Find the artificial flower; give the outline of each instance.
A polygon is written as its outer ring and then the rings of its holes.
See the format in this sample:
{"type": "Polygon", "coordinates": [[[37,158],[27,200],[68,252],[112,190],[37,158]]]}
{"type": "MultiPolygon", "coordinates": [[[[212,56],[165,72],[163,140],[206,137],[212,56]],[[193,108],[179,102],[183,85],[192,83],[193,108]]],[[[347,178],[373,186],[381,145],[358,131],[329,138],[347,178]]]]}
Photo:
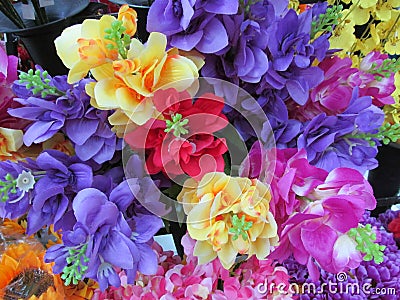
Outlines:
{"type": "MultiPolygon", "coordinates": [[[[341,20],[341,22],[334,30],[329,40],[330,44],[330,49],[340,49],[344,52],[350,51],[352,47],[356,40],[354,33],[354,28],[355,24],[354,20],[348,18],[344,19],[346,20],[341,20]]],[[[348,10],[343,10],[341,15],[345,16],[348,14],[348,10]]]]}
{"type": "Polygon", "coordinates": [[[309,199],[308,205],[304,203],[299,207],[303,207],[300,212],[292,214],[284,224],[280,243],[271,257],[280,260],[287,258],[292,254],[299,263],[307,265],[311,276],[314,280],[319,277],[319,272],[315,265],[315,261],[325,271],[336,273],[357,267],[362,260],[362,255],[354,239],[348,232],[353,228],[357,227],[365,209],[375,209],[376,202],[370,185],[358,171],[348,168],[337,168],[328,174],[323,183],[317,185],[307,193],[300,193],[299,199],[303,201],[309,199]],[[351,211],[345,208],[351,206],[351,211]]]}
{"type": "Polygon", "coordinates": [[[388,224],[388,227],[389,231],[393,233],[395,238],[400,238],[400,218],[398,217],[394,219],[388,224]]]}
{"type": "Polygon", "coordinates": [[[40,300],[52,299],[57,300],[63,300],[65,297],[62,280],[59,276],[53,274],[51,270],[51,265],[44,263],[43,259],[44,253],[40,245],[32,242],[28,242],[9,246],[2,256],[0,262],[0,297],[3,299],[11,299],[15,297],[19,299],[40,300]]]}
{"type": "Polygon", "coordinates": [[[228,150],[224,138],[214,138],[213,133],[226,127],[227,121],[222,111],[225,101],[221,98],[209,93],[199,96],[193,103],[190,94],[186,92],[179,93],[174,89],[168,89],[155,92],[153,100],[156,109],[162,113],[157,119],[153,119],[125,135],[125,141],[135,150],[145,149],[147,153],[146,166],[149,174],[155,174],[162,171],[172,177],[185,173],[194,178],[201,178],[206,172],[223,171],[225,163],[222,155],[228,150]]]}
{"type": "Polygon", "coordinates": [[[147,26],[148,32],[161,32],[168,36],[170,45],[186,51],[196,49],[203,53],[215,53],[225,48],[228,44],[228,40],[227,31],[220,20],[216,15],[235,15],[238,11],[239,3],[235,1],[224,0],[220,1],[187,0],[171,1],[158,0],[154,2],[149,11],[147,26]]]}
{"type": "Polygon", "coordinates": [[[157,89],[167,85],[172,85],[181,91],[191,86],[198,76],[198,70],[193,61],[179,54],[177,49],[166,50],[167,46],[167,39],[162,33],[152,33],[144,46],[138,39],[130,39],[136,25],[135,12],[126,5],[121,7],[118,21],[115,17],[107,15],[98,20],[86,20],[81,24],[75,25],[67,29],[55,41],[59,56],[70,70],[68,78],[68,82],[75,82],[83,78],[90,70],[97,83],[93,83],[87,90],[93,98],[92,103],[95,107],[105,110],[118,110],[110,119],[119,126],[120,122],[117,117],[121,112],[134,122],[140,125],[146,122],[153,113],[153,106],[150,97],[157,89]],[[130,42],[130,49],[121,48],[119,43],[127,42],[126,39],[117,41],[110,39],[113,30],[118,30],[120,38],[124,34],[130,42]],[[105,29],[110,30],[109,34],[104,33],[105,29]]]}
{"type": "Polygon", "coordinates": [[[268,187],[257,180],[251,180],[246,178],[232,177],[217,172],[206,174],[198,183],[189,178],[177,199],[181,202],[188,217],[187,222],[189,235],[197,241],[194,252],[201,264],[206,263],[218,257],[224,267],[228,269],[234,264],[237,254],[256,255],[258,259],[263,259],[270,253],[270,247],[276,245],[278,239],[276,223],[272,214],[269,210],[269,204],[271,197],[268,187]]]}
{"type": "Polygon", "coordinates": [[[6,128],[0,127],[0,156],[12,156],[12,152],[14,152],[18,151],[23,144],[23,132],[20,130],[6,128]]]}
{"type": "MultiPolygon", "coordinates": [[[[95,188],[88,188],[81,191],[75,196],[72,206],[76,224],[69,230],[65,231],[62,238],[64,243],[52,246],[46,253],[46,261],[55,261],[53,272],[58,273],[63,273],[63,277],[68,284],[72,283],[77,284],[79,279],[90,278],[98,282],[100,287],[103,291],[110,285],[119,287],[121,283],[115,268],[124,269],[128,277],[128,283],[133,283],[137,270],[148,275],[156,273],[157,269],[156,265],[157,261],[155,254],[148,244],[152,242],[152,238],[162,225],[161,220],[156,216],[138,213],[136,215],[124,217],[120,208],[125,212],[134,199],[129,186],[122,183],[107,195],[103,192],[95,188]],[[68,266],[69,258],[80,260],[75,266],[68,266]],[[70,249],[77,249],[72,253],[70,249]]],[[[104,182],[99,182],[102,186],[104,190],[104,182]]]]}

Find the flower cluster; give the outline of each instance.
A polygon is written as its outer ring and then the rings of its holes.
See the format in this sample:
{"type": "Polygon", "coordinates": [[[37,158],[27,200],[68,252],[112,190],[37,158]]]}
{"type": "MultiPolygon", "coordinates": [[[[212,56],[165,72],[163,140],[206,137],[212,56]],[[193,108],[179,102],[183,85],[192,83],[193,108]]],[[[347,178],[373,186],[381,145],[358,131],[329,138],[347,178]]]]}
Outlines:
{"type": "MultiPolygon", "coordinates": [[[[369,184],[358,171],[348,168],[338,168],[328,172],[310,165],[304,150],[298,151],[294,149],[283,149],[276,152],[276,168],[274,176],[271,181],[272,196],[271,209],[278,223],[280,242],[274,251],[269,257],[282,261],[291,255],[301,264],[307,265],[311,276],[315,279],[319,276],[317,265],[329,272],[336,273],[357,267],[363,259],[363,252],[365,251],[364,259],[369,260],[373,259],[377,262],[381,260],[381,254],[379,246],[372,246],[374,240],[371,229],[359,225],[365,209],[374,209],[376,204],[372,189],[369,184]],[[364,248],[364,239],[367,244],[364,248]]],[[[261,173],[269,170],[256,169],[252,167],[265,163],[271,163],[273,156],[259,147],[255,146],[250,153],[249,157],[242,168],[243,172],[249,171],[252,176],[259,177],[261,173]]]]}
{"type": "MultiPolygon", "coordinates": [[[[377,164],[375,157],[381,136],[376,136],[383,124],[383,114],[377,107],[394,104],[393,95],[395,90],[394,75],[398,70],[398,61],[393,61],[385,54],[370,50],[364,53],[365,57],[353,66],[349,58],[342,59],[329,49],[344,48],[336,45],[337,36],[340,31],[340,41],[347,41],[343,36],[342,27],[355,26],[348,14],[357,10],[353,7],[346,11],[341,4],[327,7],[327,3],[319,3],[297,12],[289,7],[286,1],[240,1],[233,12],[228,4],[222,3],[219,11],[211,18],[202,1],[191,1],[190,5],[177,1],[155,1],[150,11],[148,25],[149,31],[160,31],[168,35],[170,43],[186,36],[185,42],[189,40],[214,20],[219,22],[221,27],[219,32],[207,37],[210,46],[229,38],[223,48],[210,52],[186,42],[184,50],[196,49],[205,55],[205,65],[201,71],[203,76],[227,80],[243,88],[255,98],[266,114],[274,132],[277,145],[283,148],[289,147],[306,148],[311,163],[329,171],[337,167],[350,166],[362,172],[375,168],[377,164]],[[166,25],[155,21],[162,16],[171,20],[166,25]],[[364,115],[355,120],[354,115],[364,115]]],[[[232,122],[245,140],[257,137],[243,116],[226,107],[228,119],[232,122]]],[[[248,114],[255,114],[260,108],[242,101],[239,107],[248,114]]],[[[235,99],[228,91],[220,91],[218,95],[225,96],[229,107],[235,99]]],[[[377,3],[368,2],[368,8],[377,3]]]]}
{"type": "MultiPolygon", "coordinates": [[[[168,40],[162,33],[154,33],[150,35],[148,42],[144,45],[137,39],[130,39],[136,33],[136,12],[125,4],[119,11],[118,18],[108,15],[102,16],[100,20],[86,20],[82,23],[68,28],[55,41],[57,52],[64,63],[70,70],[68,77],[68,83],[76,83],[90,72],[96,80],[87,89],[92,98],[92,105],[103,110],[115,110],[109,119],[111,124],[117,127],[117,131],[122,135],[129,120],[141,125],[150,119],[154,110],[150,95],[159,88],[173,84],[176,89],[182,91],[191,86],[198,76],[198,68],[192,59],[182,56],[176,48],[166,50],[168,40]]],[[[198,62],[200,67],[202,62],[198,62]]]]}
{"type": "Polygon", "coordinates": [[[182,238],[182,243],[185,248],[186,260],[186,264],[181,264],[179,259],[173,257],[171,252],[163,252],[161,247],[155,243],[153,246],[158,253],[159,263],[159,267],[156,275],[151,276],[139,275],[137,280],[138,284],[134,286],[130,286],[126,284],[126,276],[122,271],[119,275],[125,284],[119,288],[112,288],[107,292],[96,291],[93,298],[94,300],[117,299],[147,299],[151,300],[162,299],[206,299],[225,300],[233,298],[238,299],[291,299],[291,295],[289,291],[284,295],[279,295],[278,290],[271,294],[266,295],[260,292],[257,286],[266,282],[273,284],[288,286],[289,276],[285,268],[278,266],[271,260],[259,260],[254,257],[241,265],[232,273],[230,273],[222,267],[218,260],[214,260],[205,264],[198,264],[197,258],[193,256],[193,250],[196,242],[186,235],[182,238]]]}

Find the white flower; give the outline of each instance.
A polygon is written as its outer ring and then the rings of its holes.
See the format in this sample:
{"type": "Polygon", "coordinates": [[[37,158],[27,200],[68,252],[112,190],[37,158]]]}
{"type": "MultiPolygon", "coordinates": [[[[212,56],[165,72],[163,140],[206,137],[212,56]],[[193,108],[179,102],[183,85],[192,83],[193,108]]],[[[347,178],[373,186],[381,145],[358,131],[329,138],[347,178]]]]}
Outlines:
{"type": "Polygon", "coordinates": [[[18,175],[16,187],[21,190],[25,192],[27,192],[33,188],[35,184],[35,179],[31,172],[23,171],[22,172],[19,176],[18,175]]]}

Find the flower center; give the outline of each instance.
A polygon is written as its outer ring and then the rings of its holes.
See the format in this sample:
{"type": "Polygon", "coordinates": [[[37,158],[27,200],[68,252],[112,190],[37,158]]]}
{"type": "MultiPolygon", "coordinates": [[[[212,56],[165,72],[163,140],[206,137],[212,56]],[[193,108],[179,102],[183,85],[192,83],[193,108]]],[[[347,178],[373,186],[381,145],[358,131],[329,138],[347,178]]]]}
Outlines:
{"type": "Polygon", "coordinates": [[[172,131],[172,132],[176,137],[180,137],[181,134],[186,134],[189,132],[188,131],[184,126],[188,124],[189,120],[187,119],[182,119],[182,115],[180,114],[176,114],[171,116],[172,120],[166,120],[166,127],[167,127],[164,131],[168,133],[172,131]]]}
{"type": "Polygon", "coordinates": [[[49,287],[54,287],[54,282],[53,277],[46,272],[42,270],[38,269],[29,269],[21,273],[16,277],[7,285],[5,289],[4,300],[28,299],[33,296],[39,298],[42,294],[46,292],[49,287]]]}

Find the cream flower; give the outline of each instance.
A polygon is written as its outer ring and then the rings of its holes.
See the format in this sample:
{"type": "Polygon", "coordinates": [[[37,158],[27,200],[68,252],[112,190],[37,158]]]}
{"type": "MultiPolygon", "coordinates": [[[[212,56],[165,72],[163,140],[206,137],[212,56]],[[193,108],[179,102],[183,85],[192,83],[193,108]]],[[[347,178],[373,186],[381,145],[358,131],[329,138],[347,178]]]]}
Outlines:
{"type": "Polygon", "coordinates": [[[0,127],[0,156],[5,156],[9,157],[12,156],[12,152],[15,152],[19,150],[19,149],[23,144],[23,132],[20,130],[5,128],[0,127]]]}
{"type": "Polygon", "coordinates": [[[273,216],[269,210],[269,204],[271,197],[268,186],[256,180],[251,180],[247,178],[231,177],[219,172],[206,174],[199,183],[190,178],[177,198],[183,205],[187,215],[188,231],[190,236],[197,241],[194,251],[194,255],[198,256],[199,263],[206,263],[218,257],[225,269],[229,269],[234,263],[238,254],[256,255],[258,259],[265,259],[270,252],[271,246],[276,245],[278,240],[277,231],[277,225],[273,216]]]}

